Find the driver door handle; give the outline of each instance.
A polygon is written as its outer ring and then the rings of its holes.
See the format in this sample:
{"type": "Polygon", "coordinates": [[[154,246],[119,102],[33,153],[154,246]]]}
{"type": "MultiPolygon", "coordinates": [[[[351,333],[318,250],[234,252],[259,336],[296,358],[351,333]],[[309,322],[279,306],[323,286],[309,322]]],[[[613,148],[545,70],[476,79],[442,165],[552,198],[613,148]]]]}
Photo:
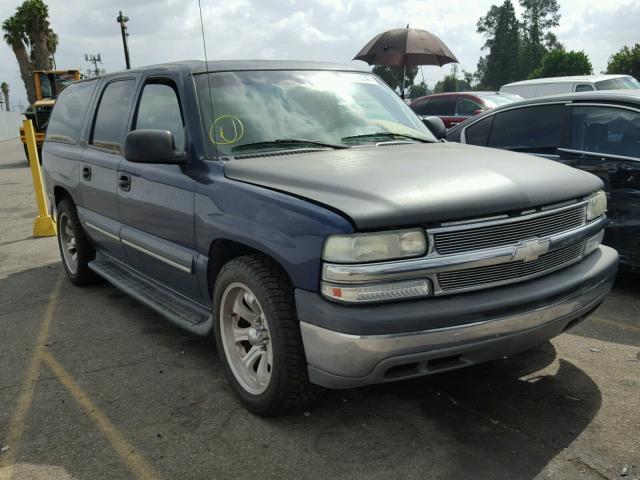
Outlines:
{"type": "Polygon", "coordinates": [[[130,191],[131,185],[131,176],[127,174],[121,174],[120,173],[118,182],[120,190],[126,191],[130,191]]]}

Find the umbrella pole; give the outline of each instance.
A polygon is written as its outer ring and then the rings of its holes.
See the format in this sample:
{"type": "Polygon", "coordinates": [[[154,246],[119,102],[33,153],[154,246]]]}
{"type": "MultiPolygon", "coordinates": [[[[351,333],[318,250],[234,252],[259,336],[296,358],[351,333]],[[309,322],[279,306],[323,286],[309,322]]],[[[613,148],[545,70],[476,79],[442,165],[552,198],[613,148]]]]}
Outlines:
{"type": "Polygon", "coordinates": [[[405,64],[403,65],[403,69],[402,88],[402,92],[401,97],[404,101],[405,97],[405,87],[406,69],[406,61],[405,64]]]}

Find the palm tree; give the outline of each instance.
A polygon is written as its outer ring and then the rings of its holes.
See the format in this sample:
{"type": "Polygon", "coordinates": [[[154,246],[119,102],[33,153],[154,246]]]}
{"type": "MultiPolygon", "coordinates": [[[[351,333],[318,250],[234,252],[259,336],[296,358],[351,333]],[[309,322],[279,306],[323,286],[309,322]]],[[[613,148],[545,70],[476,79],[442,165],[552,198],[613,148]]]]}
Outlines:
{"type": "Polygon", "coordinates": [[[50,69],[56,69],[55,55],[59,42],[59,38],[57,34],[50,28],[47,35],[47,47],[49,51],[50,57],[50,69]]]}
{"type": "Polygon", "coordinates": [[[48,6],[41,0],[25,0],[17,10],[16,16],[20,19],[31,48],[31,58],[33,70],[46,70],[50,68],[50,52],[49,48],[50,44],[51,31],[48,16],[48,6]]]}
{"type": "Polygon", "coordinates": [[[0,90],[2,93],[4,97],[5,109],[6,111],[10,111],[9,92],[9,86],[6,82],[2,82],[0,85],[0,90]]]}
{"type": "Polygon", "coordinates": [[[25,86],[29,103],[35,102],[35,90],[32,77],[32,66],[26,46],[29,42],[24,32],[24,27],[20,18],[15,15],[5,20],[2,25],[3,37],[7,44],[12,48],[19,66],[21,77],[25,86]]]}

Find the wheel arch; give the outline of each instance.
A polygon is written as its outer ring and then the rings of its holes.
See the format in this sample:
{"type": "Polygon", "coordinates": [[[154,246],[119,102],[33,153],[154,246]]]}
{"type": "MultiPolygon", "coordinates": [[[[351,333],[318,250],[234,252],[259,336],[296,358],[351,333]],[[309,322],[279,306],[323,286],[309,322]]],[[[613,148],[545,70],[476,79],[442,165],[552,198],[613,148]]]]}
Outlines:
{"type": "Polygon", "coordinates": [[[73,197],[69,191],[64,187],[56,184],[53,191],[56,210],[58,205],[63,199],[68,198],[76,205],[76,203],[73,197]]]}
{"type": "Polygon", "coordinates": [[[269,259],[276,264],[292,283],[292,279],[290,274],[279,260],[272,255],[261,250],[241,242],[224,238],[218,238],[213,241],[210,246],[207,267],[207,281],[209,296],[212,298],[216,280],[219,273],[225,264],[234,259],[246,255],[259,254],[269,259]]]}

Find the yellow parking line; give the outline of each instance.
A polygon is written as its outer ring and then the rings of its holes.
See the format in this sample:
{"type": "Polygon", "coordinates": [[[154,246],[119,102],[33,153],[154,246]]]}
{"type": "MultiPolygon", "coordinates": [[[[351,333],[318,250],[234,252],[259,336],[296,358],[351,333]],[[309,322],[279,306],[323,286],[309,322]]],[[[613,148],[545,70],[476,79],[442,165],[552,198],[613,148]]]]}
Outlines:
{"type": "Polygon", "coordinates": [[[88,416],[94,421],[118,454],[137,479],[148,480],[154,479],[158,477],[154,470],[146,461],[123,436],[109,419],[91,400],[78,385],[74,382],[69,374],[59,362],[48,352],[44,352],[43,358],[56,376],[83,409],[88,416]]]}
{"type": "Polygon", "coordinates": [[[4,444],[10,448],[0,456],[0,480],[10,480],[13,474],[13,469],[17,456],[21,439],[24,432],[27,415],[32,402],[35,385],[38,380],[46,341],[48,337],[50,327],[58,300],[63,278],[62,273],[55,284],[49,298],[28,368],[23,381],[23,386],[18,398],[15,411],[12,418],[8,435],[4,444]]]}

